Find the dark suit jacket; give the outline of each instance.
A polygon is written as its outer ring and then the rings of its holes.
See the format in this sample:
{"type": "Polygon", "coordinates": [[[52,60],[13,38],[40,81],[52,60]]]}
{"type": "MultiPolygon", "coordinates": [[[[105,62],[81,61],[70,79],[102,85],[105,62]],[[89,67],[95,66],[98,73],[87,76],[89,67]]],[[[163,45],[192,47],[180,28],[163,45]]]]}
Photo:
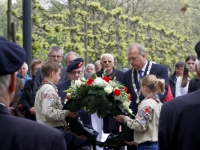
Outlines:
{"type": "Polygon", "coordinates": [[[66,144],[63,136],[62,133],[55,129],[51,127],[46,126],[42,124],[38,123],[22,118],[16,117],[10,114],[7,108],[4,106],[0,104],[0,117],[1,121],[0,126],[0,148],[3,150],[66,150],[66,144]]]}
{"type": "Polygon", "coordinates": [[[199,90],[189,94],[177,97],[166,103],[162,106],[159,123],[158,141],[159,143],[159,150],[200,150],[200,126],[199,128],[200,122],[200,90],[199,90]]]}
{"type": "Polygon", "coordinates": [[[176,85],[176,80],[175,82],[176,76],[176,72],[174,72],[169,78],[169,85],[170,85],[173,97],[175,97],[176,85]]]}
{"type": "MultiPolygon", "coordinates": [[[[107,116],[103,118],[103,131],[106,133],[110,133],[111,131],[115,132],[113,131],[117,131],[118,133],[119,129],[119,123],[114,119],[107,116]]],[[[110,75],[106,75],[112,80],[115,76],[116,77],[116,81],[119,81],[117,82],[122,83],[123,79],[123,77],[124,73],[122,71],[118,70],[113,67],[112,73],[110,75]]],[[[95,74],[99,77],[102,77],[103,73],[104,70],[102,68],[100,71],[95,74]]]]}
{"type": "MultiPolygon", "coordinates": [[[[34,81],[34,83],[33,92],[34,98],[36,94],[40,86],[41,86],[42,82],[44,79],[43,74],[42,76],[41,68],[39,68],[36,73],[34,81]]],[[[65,81],[68,79],[67,70],[66,72],[67,68],[67,67],[62,66],[61,72],[60,75],[60,79],[58,83],[64,82],[65,81]]]]}
{"type": "Polygon", "coordinates": [[[200,89],[200,78],[195,78],[197,79],[193,79],[189,81],[188,92],[189,93],[193,92],[199,89],[200,89]]]}
{"type": "MultiPolygon", "coordinates": [[[[160,101],[163,102],[164,102],[164,100],[167,94],[168,90],[168,73],[167,68],[159,64],[155,64],[153,63],[149,74],[153,74],[154,75],[158,78],[166,79],[165,80],[165,94],[163,95],[159,94],[160,101]]],[[[135,114],[137,113],[137,109],[138,105],[136,102],[137,96],[134,90],[133,86],[131,72],[132,74],[132,68],[130,69],[124,73],[123,81],[124,87],[125,85],[128,89],[128,92],[131,93],[132,97],[132,100],[130,108],[132,109],[134,115],[135,114]]],[[[134,80],[136,84],[137,82],[136,77],[137,79],[137,72],[136,74],[134,70],[135,75],[134,73],[134,80]]],[[[145,72],[144,71],[144,76],[146,76],[147,70],[149,63],[148,61],[148,64],[147,64],[145,72]]],[[[140,97],[140,101],[144,99],[144,97],[141,93],[140,97]]],[[[140,85],[136,85],[137,87],[140,85]]]]}
{"type": "MultiPolygon", "coordinates": [[[[66,93],[62,91],[69,89],[68,88],[70,87],[71,83],[72,82],[68,79],[67,81],[60,83],[59,83],[56,85],[58,89],[58,94],[61,98],[63,102],[64,101],[66,96],[66,93]]],[[[69,133],[67,133],[67,143],[68,141],[67,145],[68,144],[73,140],[76,145],[79,145],[84,146],[91,145],[88,142],[79,138],[78,138],[75,136],[69,133]]],[[[80,117],[84,124],[91,128],[92,128],[91,117],[88,113],[82,110],[79,110],[78,116],[80,117]]]]}

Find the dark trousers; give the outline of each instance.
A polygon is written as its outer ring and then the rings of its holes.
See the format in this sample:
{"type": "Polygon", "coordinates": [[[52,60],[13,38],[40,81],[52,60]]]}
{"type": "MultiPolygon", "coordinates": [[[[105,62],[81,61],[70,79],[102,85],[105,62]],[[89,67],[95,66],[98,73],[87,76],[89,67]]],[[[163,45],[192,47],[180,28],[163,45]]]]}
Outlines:
{"type": "Polygon", "coordinates": [[[91,146],[84,146],[76,145],[73,140],[68,144],[67,145],[67,149],[70,150],[91,150],[91,146]]]}

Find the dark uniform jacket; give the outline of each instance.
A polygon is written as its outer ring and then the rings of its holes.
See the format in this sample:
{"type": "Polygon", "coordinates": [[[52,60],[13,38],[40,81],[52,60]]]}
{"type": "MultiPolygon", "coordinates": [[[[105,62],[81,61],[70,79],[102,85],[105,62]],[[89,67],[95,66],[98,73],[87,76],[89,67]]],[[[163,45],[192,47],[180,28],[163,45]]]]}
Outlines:
{"type": "MultiPolygon", "coordinates": [[[[165,80],[165,91],[164,95],[159,94],[160,101],[163,103],[166,96],[168,92],[168,73],[167,68],[159,64],[157,64],[153,63],[150,72],[148,73],[154,75],[158,78],[161,78],[165,80]]],[[[128,89],[128,92],[131,93],[132,97],[132,100],[130,108],[132,109],[134,115],[135,114],[137,113],[137,109],[138,105],[136,102],[137,98],[137,96],[134,90],[132,80],[132,68],[130,69],[124,73],[123,81],[124,87],[125,85],[128,89]]],[[[137,73],[135,69],[134,72],[134,82],[136,83],[136,87],[139,87],[139,83],[137,83],[137,73]]],[[[149,65],[149,60],[148,62],[143,76],[146,76],[147,72],[147,69],[149,65]]],[[[141,93],[140,97],[140,101],[144,99],[144,97],[141,93]]]]}
{"type": "MultiPolygon", "coordinates": [[[[119,131],[119,123],[114,119],[107,116],[103,118],[103,129],[104,133],[110,133],[112,130],[113,135],[114,134],[118,133],[119,131]],[[116,130],[116,133],[115,132],[116,130]]],[[[124,73],[122,71],[118,70],[113,67],[112,73],[110,75],[106,75],[112,80],[113,80],[115,76],[116,80],[117,81],[122,84],[123,78],[124,73]]],[[[105,70],[101,69],[100,71],[95,74],[99,77],[103,77],[102,76],[104,72],[103,71],[105,70]]]]}
{"type": "MultiPolygon", "coordinates": [[[[65,101],[66,95],[68,93],[62,92],[68,89],[71,85],[71,81],[68,79],[67,81],[60,83],[59,83],[56,85],[58,90],[58,94],[61,98],[62,101],[65,101]]],[[[76,145],[85,146],[90,145],[89,142],[86,141],[76,137],[76,136],[73,135],[69,133],[67,133],[67,138],[66,136],[67,140],[66,139],[68,145],[72,140],[73,140],[76,145]]],[[[88,113],[82,110],[79,110],[78,115],[81,119],[85,125],[91,128],[92,128],[91,117],[88,113]]]]}
{"type": "Polygon", "coordinates": [[[5,150],[66,150],[66,144],[61,132],[51,127],[46,126],[39,123],[34,122],[27,119],[22,118],[11,115],[7,108],[1,104],[0,105],[0,117],[1,121],[0,126],[0,149],[5,150]]]}
{"type": "Polygon", "coordinates": [[[200,150],[200,126],[199,128],[200,122],[200,90],[195,91],[189,94],[177,97],[166,103],[162,106],[159,123],[158,141],[159,143],[159,150],[200,150]]]}

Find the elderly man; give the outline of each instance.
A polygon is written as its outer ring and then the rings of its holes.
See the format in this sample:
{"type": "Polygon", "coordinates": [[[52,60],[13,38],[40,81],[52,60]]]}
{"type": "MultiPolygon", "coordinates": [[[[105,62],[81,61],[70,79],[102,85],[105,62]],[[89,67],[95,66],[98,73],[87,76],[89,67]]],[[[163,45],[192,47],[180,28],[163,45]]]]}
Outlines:
{"type": "MultiPolygon", "coordinates": [[[[165,94],[163,95],[159,94],[160,101],[163,102],[164,102],[164,100],[168,91],[168,73],[167,68],[159,64],[156,64],[148,60],[147,59],[146,52],[143,46],[137,43],[133,43],[135,44],[131,44],[128,49],[128,59],[132,67],[132,68],[125,72],[124,75],[123,80],[123,84],[128,88],[128,92],[131,93],[132,97],[132,100],[130,108],[132,109],[134,114],[138,113],[137,112],[138,105],[144,98],[144,97],[141,92],[140,83],[140,78],[141,78],[149,74],[152,74],[159,78],[165,79],[165,94]]],[[[133,146],[129,147],[128,145],[128,150],[136,150],[136,146],[133,146]]]]}
{"type": "Polygon", "coordinates": [[[55,129],[41,124],[11,115],[8,109],[10,103],[14,95],[15,91],[15,80],[16,82],[15,72],[20,69],[20,68],[24,62],[26,57],[25,50],[20,47],[19,45],[9,42],[4,38],[0,36],[0,56],[4,59],[0,59],[0,116],[1,120],[0,127],[0,145],[1,149],[6,149],[4,150],[12,149],[16,149],[21,150],[26,149],[33,150],[37,149],[48,150],[65,150],[66,148],[65,141],[61,133],[55,129]]]}
{"type": "MultiPolygon", "coordinates": [[[[170,101],[166,103],[162,106],[159,123],[158,141],[159,143],[159,150],[199,150],[200,148],[200,130],[199,126],[200,122],[200,101],[199,99],[200,91],[199,89],[183,96],[177,97],[170,101]]],[[[199,66],[200,64],[200,43],[199,41],[195,47],[195,50],[197,54],[197,66],[199,66]]]]}
{"type": "MultiPolygon", "coordinates": [[[[108,53],[102,54],[100,61],[102,67],[100,71],[96,72],[96,75],[100,77],[105,76],[109,77],[112,81],[115,77],[118,82],[122,83],[123,79],[123,75],[124,73],[122,71],[115,69],[114,64],[114,58],[111,54],[108,53]]],[[[120,125],[119,124],[116,120],[107,116],[104,118],[103,119],[103,129],[104,133],[109,133],[118,134],[119,132],[120,125]]],[[[125,148],[123,147],[119,148],[115,148],[114,150],[121,150],[125,148]]]]}
{"type": "Polygon", "coordinates": [[[26,62],[24,62],[20,69],[18,71],[16,77],[21,79],[21,81],[22,79],[24,86],[27,80],[31,80],[33,78],[29,77],[28,73],[27,75],[28,70],[28,66],[26,62]]]}
{"type": "MultiPolygon", "coordinates": [[[[54,62],[61,63],[63,56],[63,49],[62,51],[61,47],[57,46],[52,46],[49,51],[48,58],[49,60],[54,62]]],[[[40,68],[39,68],[36,73],[34,82],[34,86],[33,90],[34,96],[34,98],[38,89],[42,83],[43,79],[44,79],[40,68]]],[[[67,68],[63,66],[61,68],[60,78],[59,82],[63,82],[67,80],[68,78],[67,73],[66,75],[66,70],[67,68]]]]}
{"type": "MultiPolygon", "coordinates": [[[[57,84],[58,93],[61,98],[62,101],[65,101],[66,93],[64,92],[63,91],[68,89],[71,85],[71,81],[79,79],[79,78],[85,74],[83,74],[83,70],[82,63],[83,65],[83,60],[82,58],[78,58],[72,61],[71,61],[67,68],[67,72],[66,72],[69,78],[69,79],[64,82],[60,83],[57,84]]],[[[86,141],[82,139],[78,138],[75,136],[69,133],[67,135],[67,148],[70,150],[90,150],[91,144],[86,141]]],[[[78,116],[80,117],[84,124],[92,128],[91,123],[91,119],[90,114],[89,116],[87,112],[80,110],[78,116]]]]}

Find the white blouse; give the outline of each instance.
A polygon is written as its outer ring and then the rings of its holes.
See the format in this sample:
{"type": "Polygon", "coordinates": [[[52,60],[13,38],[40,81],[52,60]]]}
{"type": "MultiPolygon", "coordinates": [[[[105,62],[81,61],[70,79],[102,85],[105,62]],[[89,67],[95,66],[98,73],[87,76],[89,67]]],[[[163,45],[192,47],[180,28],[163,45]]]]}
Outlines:
{"type": "Polygon", "coordinates": [[[175,96],[176,97],[187,94],[188,92],[188,87],[190,79],[188,77],[187,85],[185,87],[181,87],[182,80],[182,76],[179,76],[177,79],[176,83],[176,87],[175,96]]]}

